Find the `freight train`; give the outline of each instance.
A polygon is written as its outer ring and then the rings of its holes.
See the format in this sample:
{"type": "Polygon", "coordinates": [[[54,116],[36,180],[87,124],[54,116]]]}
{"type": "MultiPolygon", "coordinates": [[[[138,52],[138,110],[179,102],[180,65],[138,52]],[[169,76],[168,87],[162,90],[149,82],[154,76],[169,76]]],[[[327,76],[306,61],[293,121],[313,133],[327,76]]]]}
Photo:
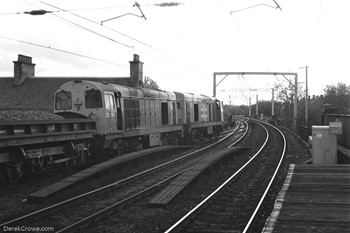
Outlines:
{"type": "Polygon", "coordinates": [[[56,91],[54,101],[54,113],[65,119],[59,120],[32,121],[0,122],[0,181],[6,185],[13,185],[27,173],[40,172],[59,167],[67,168],[88,163],[94,158],[98,157],[102,151],[106,152],[110,155],[115,156],[149,147],[171,144],[177,144],[203,137],[209,137],[220,134],[223,124],[223,107],[222,102],[209,96],[159,90],[100,82],[83,80],[76,80],[65,83],[56,91]]]}

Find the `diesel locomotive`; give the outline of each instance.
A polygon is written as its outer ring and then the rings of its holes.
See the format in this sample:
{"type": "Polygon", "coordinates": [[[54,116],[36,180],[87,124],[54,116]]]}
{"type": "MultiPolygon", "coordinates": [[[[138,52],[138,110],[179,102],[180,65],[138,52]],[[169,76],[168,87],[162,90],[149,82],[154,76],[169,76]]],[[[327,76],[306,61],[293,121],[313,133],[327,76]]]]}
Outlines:
{"type": "MultiPolygon", "coordinates": [[[[65,171],[75,166],[88,164],[92,161],[98,162],[102,155],[115,156],[155,146],[184,143],[205,137],[211,137],[221,133],[223,125],[223,104],[218,99],[203,95],[168,91],[145,88],[142,81],[143,75],[142,69],[143,63],[139,61],[139,56],[135,54],[134,60],[130,62],[130,78],[120,79],[114,84],[115,78],[108,82],[95,79],[73,79],[60,86],[54,94],[54,114],[60,119],[5,121],[0,121],[0,183],[9,186],[16,184],[20,179],[28,174],[46,172],[57,168],[65,171]]],[[[28,65],[34,68],[34,64],[22,63],[20,67],[28,65]]],[[[28,68],[24,67],[25,69],[18,73],[25,73],[28,68]]]]}
{"type": "Polygon", "coordinates": [[[55,94],[54,112],[59,115],[65,118],[90,118],[96,120],[95,147],[96,150],[96,145],[101,149],[108,149],[112,154],[119,155],[128,152],[150,147],[168,144],[174,144],[195,138],[204,137],[209,137],[220,133],[222,129],[223,119],[223,109],[222,102],[209,96],[167,91],[136,87],[132,87],[114,84],[110,84],[106,82],[98,82],[82,80],[75,80],[62,85],[55,94]]]}

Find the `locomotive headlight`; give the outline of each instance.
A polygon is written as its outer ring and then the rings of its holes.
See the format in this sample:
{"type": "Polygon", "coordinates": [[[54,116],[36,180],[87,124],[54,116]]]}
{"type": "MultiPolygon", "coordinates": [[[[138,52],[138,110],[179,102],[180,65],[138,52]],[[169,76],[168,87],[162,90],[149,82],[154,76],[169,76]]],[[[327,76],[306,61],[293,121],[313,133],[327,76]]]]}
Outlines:
{"type": "Polygon", "coordinates": [[[77,101],[74,102],[74,104],[77,108],[78,112],[79,110],[82,105],[82,102],[79,98],[75,100],[77,101]]]}

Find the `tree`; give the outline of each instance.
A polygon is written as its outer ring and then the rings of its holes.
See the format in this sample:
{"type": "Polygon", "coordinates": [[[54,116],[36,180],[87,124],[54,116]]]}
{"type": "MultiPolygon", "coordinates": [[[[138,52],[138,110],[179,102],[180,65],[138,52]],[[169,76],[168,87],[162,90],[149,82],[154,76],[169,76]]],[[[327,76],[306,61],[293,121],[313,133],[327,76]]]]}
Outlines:
{"type": "Polygon", "coordinates": [[[349,95],[350,93],[350,86],[348,86],[344,83],[338,83],[337,86],[333,85],[326,85],[326,88],[324,90],[326,96],[335,95],[349,95]]]}
{"type": "MultiPolygon", "coordinates": [[[[264,116],[271,117],[272,111],[272,102],[270,101],[263,100],[258,102],[258,106],[259,114],[261,114],[261,112],[264,116]]],[[[274,116],[280,116],[280,112],[282,108],[282,106],[281,102],[277,101],[275,101],[274,104],[274,116]]],[[[256,104],[252,106],[252,112],[253,116],[255,114],[256,104]]]]}
{"type": "MultiPolygon", "coordinates": [[[[276,95],[276,99],[282,103],[282,105],[279,113],[284,122],[285,127],[286,126],[291,126],[293,122],[294,100],[295,92],[294,83],[290,81],[285,80],[281,80],[277,85],[276,83],[274,88],[276,95]]],[[[303,91],[301,86],[298,86],[297,93],[297,99],[299,100],[306,96],[305,95],[303,91]]],[[[300,117],[300,113],[299,115],[298,119],[300,117]]]]}
{"type": "Polygon", "coordinates": [[[149,77],[145,76],[144,78],[143,87],[152,89],[159,90],[160,88],[156,82],[154,81],[149,77]]]}
{"type": "MultiPolygon", "coordinates": [[[[294,103],[294,98],[295,92],[294,83],[290,82],[286,81],[288,80],[282,80],[284,81],[280,82],[274,86],[275,92],[277,96],[276,99],[284,103],[294,103]]],[[[298,100],[299,100],[305,96],[304,91],[303,93],[302,88],[299,84],[297,90],[298,97],[297,95],[298,100]]]]}
{"type": "Polygon", "coordinates": [[[339,83],[336,85],[327,85],[325,89],[324,88],[325,98],[324,104],[330,104],[338,109],[338,113],[349,114],[350,112],[350,86],[348,86],[344,83],[339,83]]]}

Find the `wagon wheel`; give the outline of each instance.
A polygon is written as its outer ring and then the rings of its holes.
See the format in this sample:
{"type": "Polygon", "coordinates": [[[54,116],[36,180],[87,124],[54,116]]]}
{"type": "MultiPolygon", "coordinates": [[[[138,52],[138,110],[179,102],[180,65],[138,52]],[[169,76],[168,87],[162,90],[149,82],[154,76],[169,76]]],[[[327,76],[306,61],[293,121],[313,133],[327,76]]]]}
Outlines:
{"type": "Polygon", "coordinates": [[[1,168],[0,166],[0,182],[2,186],[7,187],[13,187],[17,185],[20,179],[20,178],[19,174],[15,167],[6,166],[2,166],[1,168]]]}

